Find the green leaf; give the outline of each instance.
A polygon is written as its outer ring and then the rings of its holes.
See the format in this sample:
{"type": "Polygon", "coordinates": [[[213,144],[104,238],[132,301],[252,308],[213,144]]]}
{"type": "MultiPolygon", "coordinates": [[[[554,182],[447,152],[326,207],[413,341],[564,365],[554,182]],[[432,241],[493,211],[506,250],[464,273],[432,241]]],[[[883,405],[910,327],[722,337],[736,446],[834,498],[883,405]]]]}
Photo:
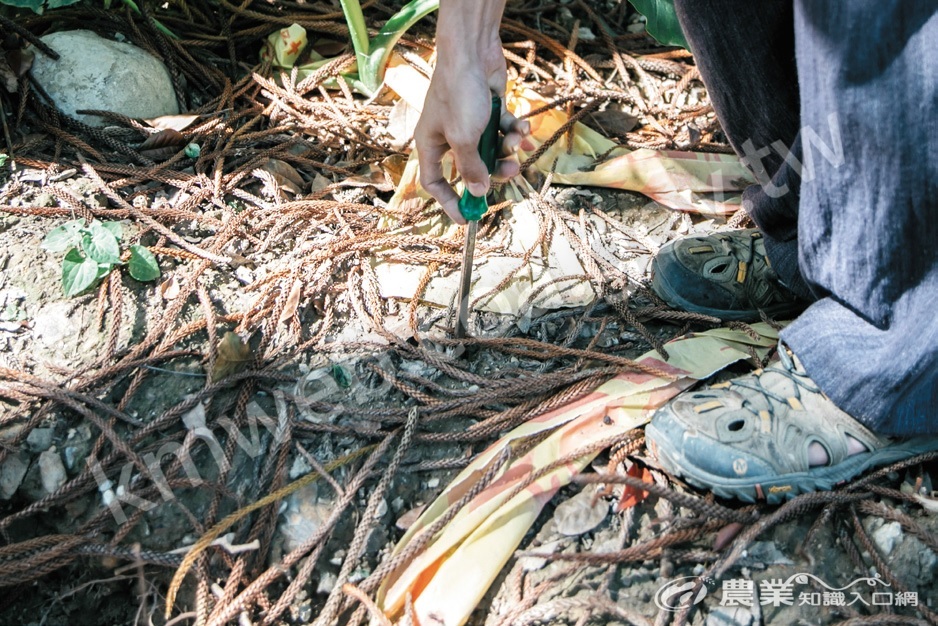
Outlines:
{"type": "Polygon", "coordinates": [[[123,234],[122,226],[120,222],[110,221],[105,221],[107,222],[102,222],[102,226],[106,229],[111,232],[118,241],[122,238],[123,234]]]}
{"type": "Polygon", "coordinates": [[[8,159],[8,155],[4,153],[0,153],[0,166],[1,168],[5,164],[8,159]]]}
{"type": "Polygon", "coordinates": [[[674,6],[674,0],[630,0],[631,4],[646,18],[646,32],[661,44],[669,46],[679,46],[689,50],[690,48],[684,36],[679,23],[674,6]]]}
{"type": "Polygon", "coordinates": [[[98,264],[117,264],[121,263],[119,243],[114,233],[99,222],[95,221],[82,234],[82,246],[85,253],[98,264]]]}
{"type": "Polygon", "coordinates": [[[58,8],[71,5],[76,3],[81,0],[47,0],[47,8],[52,9],[58,8]]]}
{"type": "Polygon", "coordinates": [[[38,14],[42,14],[43,0],[2,0],[2,4],[15,7],[28,8],[32,10],[38,14]]]}
{"type": "Polygon", "coordinates": [[[93,285],[98,278],[99,265],[91,258],[82,256],[77,248],[72,248],[67,253],[63,261],[62,283],[65,295],[70,297],[79,294],[93,285]]]}
{"type": "Polygon", "coordinates": [[[154,280],[160,276],[160,270],[155,256],[145,247],[138,245],[132,245],[130,248],[129,272],[132,277],[138,281],[145,282],[154,280]]]}
{"type": "Polygon", "coordinates": [[[360,65],[368,55],[370,45],[368,37],[368,32],[359,0],[340,0],[341,7],[345,16],[351,39],[357,59],[360,65]]]}
{"type": "Polygon", "coordinates": [[[391,53],[396,43],[407,30],[423,17],[439,8],[439,0],[412,0],[390,18],[371,41],[365,59],[357,53],[358,61],[359,77],[368,91],[376,92],[384,78],[384,73],[391,53]]]}
{"type": "Polygon", "coordinates": [[[98,264],[98,268],[97,273],[96,280],[103,278],[108,275],[111,271],[115,265],[109,264],[98,264]]]}
{"type": "Polygon", "coordinates": [[[338,364],[333,364],[330,369],[331,374],[340,388],[347,389],[351,386],[352,382],[351,377],[347,370],[342,366],[338,364]]]}
{"type": "Polygon", "coordinates": [[[84,221],[79,219],[70,221],[55,228],[47,234],[42,243],[41,248],[49,252],[56,253],[61,253],[78,244],[80,240],[80,230],[84,221]]]}

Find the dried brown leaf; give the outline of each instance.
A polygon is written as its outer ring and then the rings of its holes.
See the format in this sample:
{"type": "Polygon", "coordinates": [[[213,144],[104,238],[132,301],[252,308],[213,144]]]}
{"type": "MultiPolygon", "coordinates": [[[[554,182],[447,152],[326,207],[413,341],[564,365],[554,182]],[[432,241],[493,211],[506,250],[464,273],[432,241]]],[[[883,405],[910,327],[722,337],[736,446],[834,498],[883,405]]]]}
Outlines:
{"type": "Polygon", "coordinates": [[[281,160],[275,159],[270,159],[261,170],[271,175],[279,187],[294,194],[299,194],[305,186],[305,181],[296,169],[289,164],[281,160]]]}
{"type": "Polygon", "coordinates": [[[142,156],[154,161],[160,161],[168,159],[175,155],[179,151],[179,147],[166,147],[147,150],[139,150],[138,153],[142,156]]]}
{"type": "Polygon", "coordinates": [[[583,534],[593,529],[605,520],[609,512],[609,506],[607,502],[594,496],[595,492],[591,490],[584,490],[557,506],[554,515],[556,531],[565,536],[575,536],[583,534]]]}
{"type": "Polygon", "coordinates": [[[400,154],[394,154],[381,160],[381,165],[388,180],[396,188],[399,184],[408,160],[407,156],[400,154]]]}
{"type": "Polygon", "coordinates": [[[155,118],[143,120],[153,127],[162,130],[170,130],[181,131],[187,128],[201,117],[198,115],[166,115],[155,118]]]}
{"type": "Polygon", "coordinates": [[[167,300],[173,300],[179,295],[180,287],[176,278],[175,275],[172,275],[160,285],[158,289],[161,296],[162,297],[167,300]]]}
{"type": "Polygon", "coordinates": [[[417,122],[420,116],[420,111],[408,104],[404,99],[400,99],[393,105],[389,114],[386,130],[391,139],[391,146],[396,150],[403,150],[413,138],[417,122]]]}
{"type": "Polygon", "coordinates": [[[13,49],[8,51],[0,57],[0,80],[2,80],[5,88],[11,93],[17,92],[17,81],[29,71],[32,65],[35,54],[31,50],[13,49]]]}
{"type": "Polygon", "coordinates": [[[211,382],[216,382],[227,377],[244,370],[253,362],[253,356],[251,348],[242,339],[237,333],[229,331],[225,333],[219,342],[216,361],[211,374],[211,382]]]}
{"type": "Polygon", "coordinates": [[[283,323],[291,319],[296,312],[298,308],[302,291],[302,282],[299,280],[295,280],[288,295],[286,302],[277,322],[279,323],[283,323]]]}
{"type": "Polygon", "coordinates": [[[319,39],[312,44],[312,50],[314,51],[323,57],[328,58],[334,57],[339,55],[348,49],[348,44],[349,43],[329,40],[319,39]]]}
{"type": "Polygon", "coordinates": [[[142,153],[145,151],[185,145],[187,141],[186,137],[178,131],[173,129],[165,129],[151,135],[137,148],[142,153]]]}
{"type": "Polygon", "coordinates": [[[595,123],[589,124],[597,127],[605,134],[609,136],[624,136],[638,126],[640,119],[617,107],[611,107],[606,110],[595,112],[589,115],[587,119],[595,123]]]}
{"type": "Polygon", "coordinates": [[[17,76],[10,66],[6,57],[4,56],[0,56],[0,80],[5,88],[10,93],[16,93],[17,89],[17,76]]]}
{"type": "Polygon", "coordinates": [[[359,170],[359,174],[347,178],[339,182],[340,187],[373,187],[379,191],[386,192],[393,191],[394,187],[386,176],[382,167],[374,164],[370,164],[359,170]]]}

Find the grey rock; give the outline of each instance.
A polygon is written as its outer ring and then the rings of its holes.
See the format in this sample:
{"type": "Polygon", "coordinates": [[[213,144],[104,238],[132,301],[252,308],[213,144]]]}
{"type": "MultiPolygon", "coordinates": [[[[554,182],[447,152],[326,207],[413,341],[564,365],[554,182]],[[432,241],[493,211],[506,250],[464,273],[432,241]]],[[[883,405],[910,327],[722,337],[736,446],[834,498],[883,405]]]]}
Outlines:
{"type": "Polygon", "coordinates": [[[331,593],[337,581],[337,576],[331,572],[327,571],[322,573],[318,582],[316,592],[317,594],[324,595],[331,593]]]}
{"type": "Polygon", "coordinates": [[[282,509],[282,518],[278,527],[279,532],[283,540],[284,549],[289,552],[298,547],[310,537],[323,523],[327,519],[333,505],[331,501],[319,502],[318,486],[314,483],[298,490],[287,498],[282,509]]]}
{"type": "Polygon", "coordinates": [[[902,536],[902,526],[897,522],[887,522],[872,532],[871,539],[883,555],[890,555],[895,547],[896,543],[902,536]]]}
{"type": "Polygon", "coordinates": [[[75,111],[86,109],[108,110],[135,118],[149,118],[179,113],[170,74],[162,62],[136,46],[104,39],[90,30],[59,31],[42,37],[42,41],[61,55],[57,61],[40,54],[36,56],[31,69],[33,76],[63,112],[93,126],[105,126],[107,121],[97,116],[77,115],[75,111]]]}
{"type": "Polygon", "coordinates": [[[767,566],[778,565],[793,565],[794,563],[789,557],[779,550],[774,541],[760,541],[753,542],[747,550],[745,555],[739,562],[740,564],[761,569],[767,566]]]}
{"type": "Polygon", "coordinates": [[[20,452],[13,454],[8,454],[6,458],[0,466],[0,499],[7,500],[12,497],[19,487],[23,480],[27,472],[29,465],[29,457],[24,453],[20,452]]]}
{"type": "Polygon", "coordinates": [[[51,448],[54,432],[52,428],[36,428],[31,431],[27,437],[27,443],[33,452],[42,452],[51,448]]]}
{"type": "Polygon", "coordinates": [[[69,316],[72,306],[68,301],[52,302],[45,306],[34,316],[32,332],[34,338],[46,347],[57,347],[61,350],[62,344],[66,342],[74,332],[69,316]]]}
{"type": "Polygon", "coordinates": [[[592,530],[605,520],[609,512],[609,504],[601,498],[595,498],[595,489],[585,489],[559,505],[558,504],[554,514],[556,529],[560,534],[567,536],[575,536],[583,534],[592,530]]]}
{"type": "Polygon", "coordinates": [[[47,494],[53,493],[66,483],[67,476],[65,468],[58,451],[54,447],[43,452],[39,457],[39,465],[41,481],[43,488],[47,494]]]}
{"type": "Polygon", "coordinates": [[[713,610],[708,614],[705,622],[706,626],[750,626],[755,618],[748,608],[739,606],[741,607],[719,607],[713,610]]]}

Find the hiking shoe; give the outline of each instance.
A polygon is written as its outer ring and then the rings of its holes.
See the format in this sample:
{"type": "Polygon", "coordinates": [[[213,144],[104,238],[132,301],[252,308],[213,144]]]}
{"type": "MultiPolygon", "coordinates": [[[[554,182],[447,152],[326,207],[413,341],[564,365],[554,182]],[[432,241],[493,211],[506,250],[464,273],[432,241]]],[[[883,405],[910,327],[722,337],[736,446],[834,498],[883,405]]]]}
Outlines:
{"type": "Polygon", "coordinates": [[[672,307],[683,311],[708,315],[724,320],[755,321],[760,320],[760,311],[773,318],[782,318],[799,313],[808,305],[784,286],[770,265],[761,233],[757,228],[716,233],[708,236],[690,236],[677,239],[663,246],[652,262],[652,290],[672,307]]]}
{"type": "Polygon", "coordinates": [[[751,502],[763,500],[773,503],[807,492],[829,489],[873,467],[892,463],[938,448],[938,437],[919,437],[907,440],[894,440],[876,435],[840,409],[820,391],[791,352],[780,344],[778,361],[770,367],[699,391],[682,393],[656,413],[646,428],[646,441],[651,452],[665,470],[717,495],[751,502]],[[809,447],[819,444],[826,453],[826,464],[812,465],[809,460],[809,447]]]}

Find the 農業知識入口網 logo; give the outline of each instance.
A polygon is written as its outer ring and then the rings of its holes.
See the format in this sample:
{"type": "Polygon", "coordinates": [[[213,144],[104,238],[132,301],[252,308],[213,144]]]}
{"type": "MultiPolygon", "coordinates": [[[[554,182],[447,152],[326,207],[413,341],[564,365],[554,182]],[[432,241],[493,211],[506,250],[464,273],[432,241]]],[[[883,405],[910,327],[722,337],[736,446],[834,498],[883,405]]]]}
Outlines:
{"type": "Polygon", "coordinates": [[[654,603],[660,609],[666,611],[676,611],[700,603],[708,593],[708,584],[713,586],[714,582],[712,578],[702,578],[695,576],[687,576],[670,581],[658,589],[654,596],[654,603]]]}
{"type": "MultiPolygon", "coordinates": [[[[880,578],[878,574],[872,577],[861,577],[842,587],[831,586],[811,573],[797,573],[786,579],[767,579],[756,582],[750,579],[727,579],[722,581],[720,605],[748,607],[770,605],[775,607],[790,606],[851,606],[855,604],[870,606],[919,607],[918,593],[913,591],[893,591],[888,583],[880,578]]],[[[654,597],[655,606],[666,611],[677,611],[700,603],[708,595],[708,589],[715,586],[713,579],[688,576],[670,581],[658,589],[654,597]]]]}

